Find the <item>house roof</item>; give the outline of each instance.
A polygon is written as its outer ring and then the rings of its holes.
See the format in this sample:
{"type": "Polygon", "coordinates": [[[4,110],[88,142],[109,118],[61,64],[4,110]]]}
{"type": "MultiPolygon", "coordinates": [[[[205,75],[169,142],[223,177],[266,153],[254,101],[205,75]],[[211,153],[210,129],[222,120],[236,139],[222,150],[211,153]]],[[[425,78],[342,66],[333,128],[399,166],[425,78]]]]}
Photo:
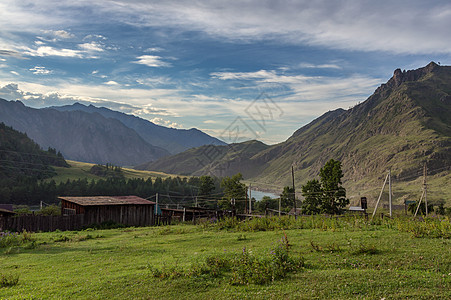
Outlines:
{"type": "Polygon", "coordinates": [[[94,206],[117,205],[154,205],[157,203],[135,196],[91,196],[87,197],[58,197],[60,199],[77,204],[83,206],[94,206]]]}
{"type": "Polygon", "coordinates": [[[6,209],[0,208],[0,214],[10,214],[12,215],[17,213],[14,212],[6,209]]]}

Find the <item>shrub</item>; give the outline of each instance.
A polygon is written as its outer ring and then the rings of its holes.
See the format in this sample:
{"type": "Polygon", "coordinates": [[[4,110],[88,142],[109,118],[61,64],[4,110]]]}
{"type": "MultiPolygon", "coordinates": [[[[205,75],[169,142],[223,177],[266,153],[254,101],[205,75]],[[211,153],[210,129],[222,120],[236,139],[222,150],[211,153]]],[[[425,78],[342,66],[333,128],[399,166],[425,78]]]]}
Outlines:
{"type": "Polygon", "coordinates": [[[9,287],[17,285],[19,281],[19,277],[18,275],[6,274],[0,274],[0,287],[9,287]]]}
{"type": "Polygon", "coordinates": [[[6,231],[8,232],[0,232],[0,248],[3,248],[16,246],[21,244],[21,239],[18,234],[19,233],[14,232],[10,232],[6,231]]]}
{"type": "Polygon", "coordinates": [[[381,251],[378,249],[377,249],[375,245],[368,245],[361,243],[358,246],[354,247],[351,248],[351,254],[358,255],[363,254],[367,254],[374,255],[372,254],[377,254],[381,251]]]}
{"type": "Polygon", "coordinates": [[[284,237],[279,242],[275,248],[271,250],[269,254],[256,255],[251,251],[244,248],[242,253],[229,256],[213,256],[209,257],[202,263],[194,265],[186,270],[176,266],[164,267],[160,269],[152,266],[148,266],[151,276],[155,278],[168,279],[182,277],[190,277],[188,278],[203,276],[214,278],[221,276],[225,277],[231,271],[230,284],[234,285],[255,284],[265,284],[287,276],[288,274],[297,270],[304,266],[304,259],[301,257],[293,257],[290,253],[290,245],[287,237],[284,233],[284,237]]]}
{"type": "Polygon", "coordinates": [[[49,205],[51,206],[47,206],[38,211],[37,214],[47,216],[56,216],[61,215],[61,208],[60,208],[56,205],[49,205]]]}

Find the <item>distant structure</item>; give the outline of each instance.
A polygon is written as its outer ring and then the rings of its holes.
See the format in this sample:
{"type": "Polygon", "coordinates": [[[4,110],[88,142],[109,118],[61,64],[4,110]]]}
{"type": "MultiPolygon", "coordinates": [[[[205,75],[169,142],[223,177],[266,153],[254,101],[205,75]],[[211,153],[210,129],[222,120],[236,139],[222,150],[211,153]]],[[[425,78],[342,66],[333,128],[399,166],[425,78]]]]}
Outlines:
{"type": "Polygon", "coordinates": [[[62,215],[84,215],[83,224],[99,224],[110,221],[130,226],[150,226],[154,224],[155,208],[156,203],[136,196],[96,196],[94,197],[58,197],[61,201],[61,209],[62,215]]]}

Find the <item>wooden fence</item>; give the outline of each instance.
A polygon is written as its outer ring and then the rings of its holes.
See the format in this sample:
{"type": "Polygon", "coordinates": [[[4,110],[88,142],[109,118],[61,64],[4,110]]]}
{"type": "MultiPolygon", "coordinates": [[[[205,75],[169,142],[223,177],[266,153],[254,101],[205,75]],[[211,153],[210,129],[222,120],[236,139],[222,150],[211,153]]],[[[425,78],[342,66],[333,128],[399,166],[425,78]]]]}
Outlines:
{"type": "Polygon", "coordinates": [[[154,220],[154,224],[155,226],[170,225],[172,221],[172,220],[171,216],[159,215],[155,215],[154,220]]]}
{"type": "Polygon", "coordinates": [[[44,231],[54,231],[58,229],[63,231],[70,230],[78,230],[89,224],[85,224],[84,215],[56,216],[25,215],[23,216],[0,217],[0,230],[21,231],[25,230],[31,232],[44,231]]]}
{"type": "MultiPolygon", "coordinates": [[[[45,232],[59,230],[63,231],[72,230],[78,230],[93,225],[92,218],[87,217],[83,214],[77,214],[79,215],[57,216],[25,215],[22,216],[0,217],[0,231],[4,231],[6,230],[19,232],[25,230],[31,232],[36,232],[40,231],[45,232]]],[[[156,216],[152,219],[152,223],[147,225],[154,225],[158,226],[171,224],[172,220],[170,216],[156,216]]]]}

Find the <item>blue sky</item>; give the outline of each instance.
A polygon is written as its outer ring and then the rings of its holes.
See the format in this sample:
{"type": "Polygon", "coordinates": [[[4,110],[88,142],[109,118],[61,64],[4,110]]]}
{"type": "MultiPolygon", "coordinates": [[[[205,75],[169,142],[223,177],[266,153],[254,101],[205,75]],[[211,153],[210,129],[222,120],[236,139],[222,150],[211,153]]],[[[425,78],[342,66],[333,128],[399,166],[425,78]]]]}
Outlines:
{"type": "Polygon", "coordinates": [[[269,144],[281,142],[290,136],[294,131],[325,112],[338,108],[347,109],[366,99],[381,84],[389,80],[395,68],[414,69],[433,61],[448,65],[451,58],[451,40],[449,36],[451,25],[451,4],[447,1],[268,1],[261,0],[235,1],[100,1],[46,1],[1,0],[0,5],[0,97],[10,100],[20,100],[32,107],[70,104],[75,102],[90,103],[136,115],[162,125],[180,128],[197,128],[229,142],[257,138],[269,144]],[[232,138],[230,132],[239,127],[241,133],[232,138]]]}

